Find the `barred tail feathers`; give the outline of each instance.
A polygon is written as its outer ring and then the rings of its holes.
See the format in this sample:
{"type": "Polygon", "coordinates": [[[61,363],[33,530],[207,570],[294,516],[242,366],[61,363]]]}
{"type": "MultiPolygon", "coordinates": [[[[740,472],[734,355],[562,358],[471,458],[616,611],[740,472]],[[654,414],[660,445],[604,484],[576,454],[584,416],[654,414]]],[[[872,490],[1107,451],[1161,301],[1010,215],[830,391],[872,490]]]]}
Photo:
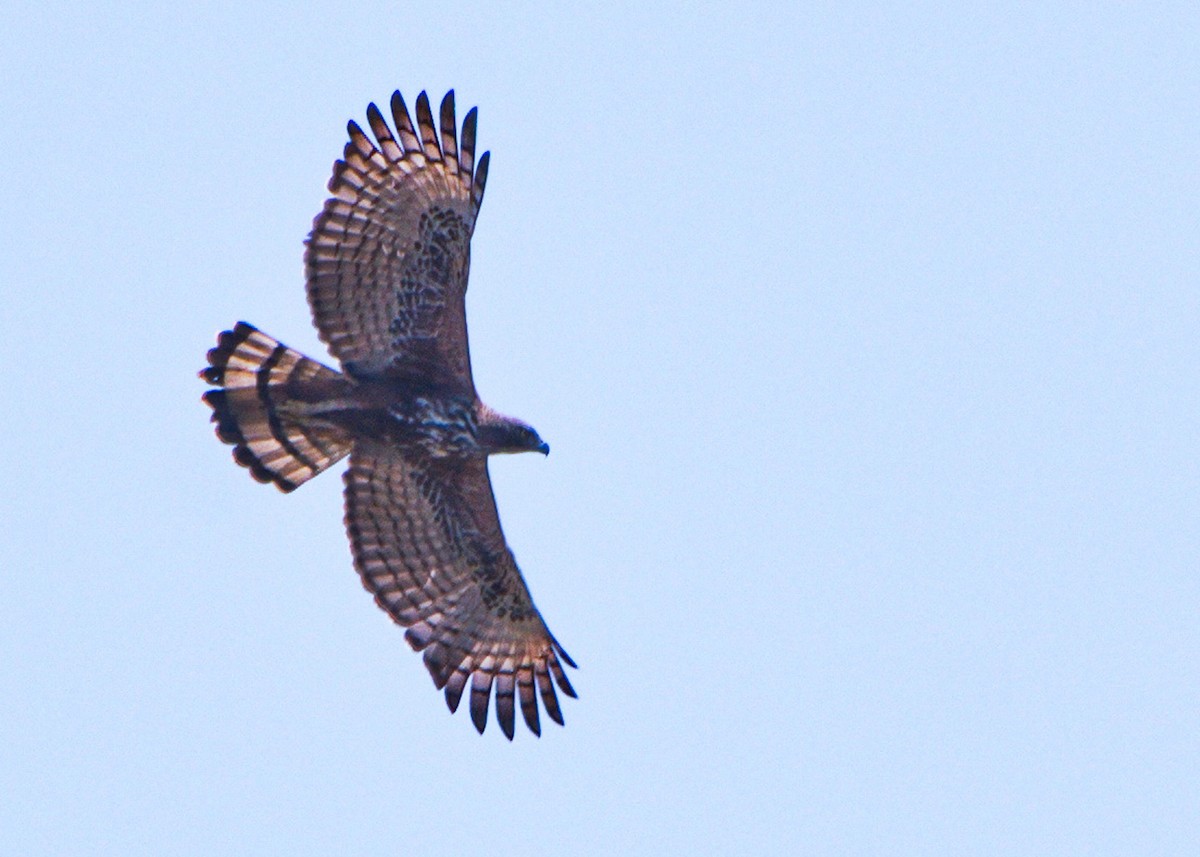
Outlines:
{"type": "Polygon", "coordinates": [[[288,405],[308,392],[335,385],[344,378],[340,373],[283,345],[245,322],[239,322],[232,330],[220,333],[217,346],[208,352],[209,366],[200,372],[201,378],[219,388],[204,393],[203,400],[212,408],[217,437],[234,447],[234,460],[248,468],[256,481],[273,483],[281,490],[288,493],[349,454],[351,438],[336,428],[298,416],[288,405]]]}

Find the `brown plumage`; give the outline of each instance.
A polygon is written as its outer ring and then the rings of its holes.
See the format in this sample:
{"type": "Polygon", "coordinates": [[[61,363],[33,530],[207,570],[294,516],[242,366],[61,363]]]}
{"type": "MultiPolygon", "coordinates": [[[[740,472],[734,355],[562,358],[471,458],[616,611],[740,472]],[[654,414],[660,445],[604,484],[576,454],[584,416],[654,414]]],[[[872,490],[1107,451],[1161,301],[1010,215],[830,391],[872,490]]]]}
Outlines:
{"type": "Polygon", "coordinates": [[[395,134],[374,103],[366,111],[374,142],[352,121],[342,160],[335,162],[328,200],[314,222],[305,253],[308,298],[318,332],[344,370],[339,372],[297,353],[244,322],[221,334],[200,377],[217,388],[206,393],[219,439],[234,446],[234,458],[257,478],[288,493],[349,454],[350,464],[345,476],[346,524],[356,569],[381,608],[403,627],[453,712],[468,689],[471,720],[482,734],[494,686],[497,722],[511,740],[517,704],[530,730],[540,735],[538,698],[551,720],[563,724],[555,688],[575,697],[562,665],[576,666],[545,626],[504,538],[487,470],[488,454],[549,449],[526,423],[496,413],[479,400],[471,375],[464,306],[473,229],[484,192],[489,155],[475,159],[476,109],[468,112],[458,139],[452,91],[441,101],[439,133],[425,93],[417,97],[415,126],[398,91],[391,103],[395,134]]]}

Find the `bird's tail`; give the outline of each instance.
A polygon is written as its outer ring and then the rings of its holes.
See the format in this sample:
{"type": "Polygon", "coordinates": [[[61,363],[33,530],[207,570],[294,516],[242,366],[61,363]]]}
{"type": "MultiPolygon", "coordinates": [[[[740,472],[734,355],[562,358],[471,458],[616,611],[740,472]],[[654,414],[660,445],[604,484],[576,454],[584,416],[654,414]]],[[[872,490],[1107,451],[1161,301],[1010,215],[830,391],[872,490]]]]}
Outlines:
{"type": "Polygon", "coordinates": [[[218,388],[204,393],[203,400],[212,407],[217,436],[224,442],[234,446],[234,460],[248,468],[256,481],[273,483],[281,490],[288,493],[349,454],[352,442],[348,434],[334,426],[305,416],[303,406],[346,383],[342,374],[287,347],[243,321],[232,330],[219,334],[217,346],[208,352],[209,365],[199,373],[201,378],[218,388]]]}

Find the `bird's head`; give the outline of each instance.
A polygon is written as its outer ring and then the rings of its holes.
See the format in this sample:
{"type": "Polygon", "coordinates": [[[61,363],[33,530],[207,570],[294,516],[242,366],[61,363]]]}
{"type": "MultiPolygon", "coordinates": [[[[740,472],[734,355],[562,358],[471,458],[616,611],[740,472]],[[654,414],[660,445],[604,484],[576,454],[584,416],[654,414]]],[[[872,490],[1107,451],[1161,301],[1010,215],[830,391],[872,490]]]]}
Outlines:
{"type": "Polygon", "coordinates": [[[527,424],[514,421],[506,433],[504,448],[498,451],[505,453],[538,452],[548,456],[549,446],[539,435],[536,430],[527,424]]]}
{"type": "Polygon", "coordinates": [[[549,446],[532,427],[522,421],[501,415],[489,409],[485,412],[480,425],[479,436],[489,453],[505,453],[512,454],[526,452],[539,452],[547,456],[549,452],[549,446]]]}

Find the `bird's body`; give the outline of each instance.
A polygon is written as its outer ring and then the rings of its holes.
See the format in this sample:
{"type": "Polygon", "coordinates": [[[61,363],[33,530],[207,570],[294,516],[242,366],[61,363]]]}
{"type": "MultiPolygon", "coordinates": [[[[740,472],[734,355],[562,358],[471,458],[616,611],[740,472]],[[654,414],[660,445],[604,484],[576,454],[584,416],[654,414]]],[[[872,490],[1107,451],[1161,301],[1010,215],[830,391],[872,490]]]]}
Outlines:
{"type": "Polygon", "coordinates": [[[498,722],[511,739],[516,700],[530,729],[540,735],[537,697],[555,722],[563,722],[553,686],[574,697],[560,662],[575,666],[541,620],[502,533],[487,471],[489,454],[549,450],[527,423],[497,413],[479,399],[471,376],[464,308],[472,235],[486,177],[488,154],[474,167],[475,110],[468,112],[458,147],[452,92],[442,101],[440,135],[423,92],[418,99],[415,126],[398,92],[391,103],[397,136],[372,104],[367,113],[378,147],[352,122],[343,160],[336,162],[329,200],[316,219],[305,256],[309,301],[319,333],[343,366],[340,372],[302,355],[244,322],[221,334],[201,376],[217,388],[205,393],[219,436],[256,478],[289,492],[348,455],[346,523],[355,563],[365,586],[418,650],[453,712],[470,682],[470,711],[481,733],[494,684],[498,722]]]}
{"type": "Polygon", "coordinates": [[[360,438],[384,442],[415,455],[437,459],[470,457],[529,450],[522,445],[520,435],[529,427],[521,421],[499,415],[481,402],[456,393],[444,393],[386,379],[367,379],[343,384],[301,388],[291,403],[277,408],[281,413],[360,438]]]}

